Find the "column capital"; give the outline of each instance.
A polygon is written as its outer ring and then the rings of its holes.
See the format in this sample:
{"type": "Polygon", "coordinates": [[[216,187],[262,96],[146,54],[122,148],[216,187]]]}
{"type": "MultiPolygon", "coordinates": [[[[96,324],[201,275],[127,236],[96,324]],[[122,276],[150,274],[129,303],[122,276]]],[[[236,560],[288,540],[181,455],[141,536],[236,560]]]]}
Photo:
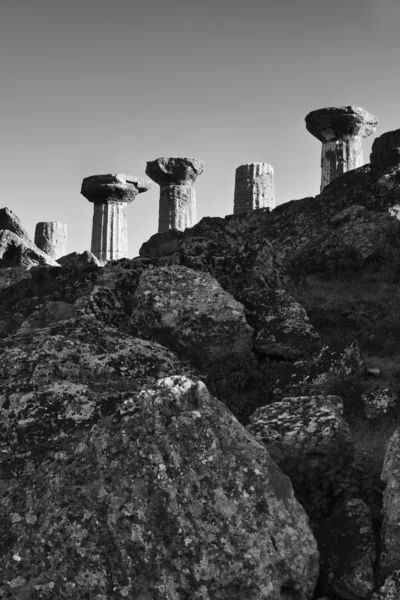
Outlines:
{"type": "Polygon", "coordinates": [[[327,142],[349,139],[356,137],[366,138],[375,132],[378,122],[378,118],[372,115],[362,108],[354,106],[342,106],[340,107],[328,107],[312,111],[305,117],[306,125],[306,129],[322,143],[327,142]]]}
{"type": "Polygon", "coordinates": [[[151,181],[129,175],[121,174],[104,174],[100,175],[89,176],[83,179],[81,189],[81,193],[86,199],[95,204],[117,203],[118,202],[129,203],[133,201],[138,194],[146,191],[151,188],[151,181]]]}
{"type": "Polygon", "coordinates": [[[147,162],[146,173],[151,179],[162,187],[172,185],[181,185],[188,184],[192,185],[204,169],[204,163],[201,159],[184,157],[180,158],[175,158],[161,157],[147,162]]]}

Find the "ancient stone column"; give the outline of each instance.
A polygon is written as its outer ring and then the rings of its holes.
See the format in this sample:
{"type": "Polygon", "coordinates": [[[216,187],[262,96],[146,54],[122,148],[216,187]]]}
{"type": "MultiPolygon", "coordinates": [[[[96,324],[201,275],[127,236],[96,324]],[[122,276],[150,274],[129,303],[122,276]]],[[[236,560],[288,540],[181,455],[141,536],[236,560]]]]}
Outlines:
{"type": "Polygon", "coordinates": [[[51,222],[40,222],[36,224],[34,241],[36,246],[41,250],[56,260],[67,253],[67,224],[60,222],[55,221],[51,222]]]}
{"type": "Polygon", "coordinates": [[[274,174],[273,167],[266,163],[252,163],[239,166],[236,171],[234,198],[234,214],[253,210],[261,208],[268,207],[272,210],[274,207],[274,174]]]}
{"type": "Polygon", "coordinates": [[[370,161],[372,167],[392,167],[400,164],[400,129],[396,130],[390,131],[383,134],[374,140],[371,150],[370,161]]]}
{"type": "Polygon", "coordinates": [[[305,118],[307,130],[322,142],[321,167],[321,191],[332,181],[346,172],[359,167],[363,165],[363,158],[362,139],[374,133],[379,120],[363,109],[355,106],[344,106],[342,107],[332,107],[320,109],[310,112],[305,118]]]}
{"type": "Polygon", "coordinates": [[[128,175],[118,174],[107,174],[88,177],[83,179],[81,193],[87,200],[94,203],[91,250],[98,259],[104,261],[127,257],[128,248],[127,237],[127,221],[126,208],[128,204],[134,200],[137,194],[147,191],[151,186],[150,181],[128,175]]]}
{"type": "Polygon", "coordinates": [[[204,171],[204,162],[195,158],[170,158],[162,157],[155,160],[147,162],[146,173],[153,181],[160,185],[159,220],[159,232],[175,229],[182,231],[186,228],[191,227],[196,223],[196,208],[195,191],[193,186],[196,179],[204,171]]]}

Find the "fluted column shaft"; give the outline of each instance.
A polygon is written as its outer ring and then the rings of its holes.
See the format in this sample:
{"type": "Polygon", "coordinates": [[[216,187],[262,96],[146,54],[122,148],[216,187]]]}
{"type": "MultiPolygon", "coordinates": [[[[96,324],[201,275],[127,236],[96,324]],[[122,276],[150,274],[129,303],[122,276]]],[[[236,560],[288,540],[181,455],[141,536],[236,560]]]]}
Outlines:
{"type": "Polygon", "coordinates": [[[236,170],[234,198],[234,214],[253,210],[268,207],[272,210],[275,204],[274,193],[274,174],[273,167],[266,163],[252,163],[239,166],[236,170]]]}
{"type": "Polygon", "coordinates": [[[98,204],[94,204],[91,246],[92,253],[100,260],[115,260],[126,257],[128,252],[127,233],[127,207],[128,203],[118,201],[98,204]]]}
{"type": "Polygon", "coordinates": [[[36,224],[34,241],[36,246],[55,260],[63,256],[67,253],[67,224],[60,222],[55,221],[51,222],[40,222],[36,224]]]}
{"type": "Polygon", "coordinates": [[[167,185],[160,188],[159,215],[159,222],[158,231],[161,232],[171,229],[177,229],[182,231],[186,228],[191,227],[196,223],[196,205],[195,190],[192,184],[173,185],[167,185]]]}
{"type": "Polygon", "coordinates": [[[321,191],[333,180],[347,172],[363,165],[363,157],[362,138],[358,136],[352,138],[323,142],[321,154],[321,184],[320,189],[321,191]]]}

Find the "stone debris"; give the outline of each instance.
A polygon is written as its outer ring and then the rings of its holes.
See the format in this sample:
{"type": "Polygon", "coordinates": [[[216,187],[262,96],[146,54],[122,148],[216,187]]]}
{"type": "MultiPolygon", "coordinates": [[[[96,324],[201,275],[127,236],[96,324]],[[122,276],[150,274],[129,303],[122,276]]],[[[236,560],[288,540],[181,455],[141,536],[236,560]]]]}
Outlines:
{"type": "Polygon", "coordinates": [[[32,241],[28,233],[22,224],[19,218],[7,207],[0,209],[0,230],[6,230],[10,231],[14,233],[20,237],[30,242],[32,241]]]}
{"type": "Polygon", "coordinates": [[[163,157],[147,162],[146,173],[153,181],[160,185],[159,218],[158,232],[163,232],[172,229],[183,230],[196,224],[196,201],[194,183],[204,170],[204,162],[196,158],[172,158],[163,157]]]}
{"type": "Polygon", "coordinates": [[[379,120],[363,109],[355,106],[343,106],[319,109],[311,112],[305,118],[307,130],[322,143],[321,166],[321,191],[332,181],[341,175],[363,165],[362,139],[367,137],[374,133],[379,120]]]}
{"type": "Polygon", "coordinates": [[[397,394],[385,386],[381,386],[362,394],[362,399],[364,406],[365,415],[369,421],[378,421],[384,419],[392,419],[398,415],[397,398],[397,394]]]}
{"type": "Polygon", "coordinates": [[[26,238],[18,235],[10,230],[0,230],[0,268],[17,267],[22,267],[29,269],[34,266],[41,265],[49,265],[58,266],[58,263],[48,255],[42,251],[33,243],[26,238]]]}
{"type": "Polygon", "coordinates": [[[274,174],[273,167],[266,163],[251,163],[239,166],[236,170],[234,198],[234,214],[267,207],[271,210],[275,207],[274,186],[274,174]]]}
{"type": "Polygon", "coordinates": [[[94,255],[101,261],[119,259],[127,256],[128,251],[127,232],[127,218],[126,211],[127,205],[135,199],[138,194],[147,191],[151,186],[151,182],[134,176],[119,174],[108,174],[91,176],[83,179],[81,193],[85,198],[94,203],[91,250],[94,255]]]}

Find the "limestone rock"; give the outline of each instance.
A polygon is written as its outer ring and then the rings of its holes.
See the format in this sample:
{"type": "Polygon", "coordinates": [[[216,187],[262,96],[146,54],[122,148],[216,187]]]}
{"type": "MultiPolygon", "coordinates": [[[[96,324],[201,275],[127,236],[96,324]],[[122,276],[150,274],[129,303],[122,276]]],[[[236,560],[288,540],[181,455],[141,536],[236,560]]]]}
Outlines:
{"type": "Polygon", "coordinates": [[[343,407],[341,399],[336,396],[315,395],[311,396],[285,398],[281,401],[259,408],[251,415],[249,424],[245,428],[254,435],[255,439],[264,445],[280,468],[290,477],[297,497],[309,514],[319,517],[323,514],[328,514],[332,507],[332,485],[341,469],[352,461],[354,454],[354,446],[349,426],[343,418],[343,407]],[[329,474],[336,476],[329,480],[329,474]],[[329,488],[323,484],[329,483],[329,488]]]}
{"type": "Polygon", "coordinates": [[[61,301],[49,301],[44,304],[44,306],[39,306],[37,310],[22,323],[18,330],[19,333],[26,332],[30,332],[47,326],[53,323],[57,323],[60,321],[71,319],[77,314],[77,307],[73,304],[68,303],[61,301]]]}
{"type": "MultiPolygon", "coordinates": [[[[204,384],[179,376],[171,376],[115,399],[113,404],[101,406],[99,394],[89,404],[76,386],[60,392],[65,408],[58,406],[56,431],[49,430],[37,403],[31,401],[29,414],[19,427],[29,431],[27,420],[35,424],[36,437],[46,442],[39,448],[27,434],[24,447],[34,450],[20,473],[18,484],[12,484],[0,503],[3,549],[0,567],[1,591],[3,595],[17,588],[19,595],[45,594],[77,600],[87,596],[115,599],[122,597],[140,599],[161,597],[166,600],[193,596],[200,600],[240,600],[250,596],[254,600],[272,600],[287,598],[310,600],[318,574],[318,551],[305,514],[295,499],[289,481],[275,465],[264,448],[244,430],[225,407],[210,396],[204,384]],[[16,557],[22,555],[24,574],[16,557]],[[74,392],[75,403],[67,392],[74,392]]],[[[21,401],[17,408],[20,418],[23,412],[21,401]]]]}
{"type": "Polygon", "coordinates": [[[362,108],[354,106],[342,106],[340,107],[331,107],[314,110],[306,116],[306,127],[309,132],[322,142],[335,140],[347,137],[352,137],[359,136],[363,138],[370,136],[375,131],[378,121],[377,117],[375,117],[362,108]]]}
{"type": "Polygon", "coordinates": [[[85,251],[82,253],[73,252],[57,259],[57,262],[62,266],[66,266],[70,268],[83,269],[87,267],[96,266],[103,266],[104,262],[97,259],[93,253],[89,251],[85,251]]]}
{"type": "Polygon", "coordinates": [[[398,412],[397,403],[397,394],[392,391],[387,386],[382,386],[361,394],[364,406],[365,414],[368,420],[373,421],[378,421],[385,418],[392,419],[396,417],[398,412]]]}
{"type": "Polygon", "coordinates": [[[372,600],[398,600],[400,597],[400,569],[394,571],[385,581],[378,591],[372,595],[372,600]]]}
{"type": "Polygon", "coordinates": [[[334,597],[338,597],[344,600],[369,600],[375,587],[374,568],[376,557],[376,543],[369,509],[361,499],[354,499],[348,501],[335,513],[314,529],[320,553],[320,584],[323,592],[334,597]]]}
{"type": "Polygon", "coordinates": [[[27,239],[22,237],[8,230],[0,230],[0,268],[15,267],[24,267],[28,269],[33,266],[41,264],[57,266],[57,262],[43,252],[27,239]]]}
{"type": "Polygon", "coordinates": [[[374,140],[371,151],[370,158],[371,165],[374,167],[382,167],[380,166],[388,167],[395,166],[400,164],[400,129],[396,130],[390,131],[383,134],[374,140]]]}
{"type": "Polygon", "coordinates": [[[386,485],[383,495],[383,513],[384,517],[381,535],[381,553],[379,563],[379,575],[381,579],[384,579],[392,574],[396,570],[400,570],[400,459],[400,429],[398,429],[390,439],[386,447],[381,478],[386,485]]]}
{"type": "Polygon", "coordinates": [[[37,223],[35,231],[35,243],[38,248],[56,260],[65,255],[67,247],[67,224],[55,221],[51,222],[41,222],[37,223]]]}
{"type": "Polygon", "coordinates": [[[140,277],[133,299],[133,309],[131,317],[131,326],[134,334],[147,339],[152,338],[176,351],[181,356],[203,367],[220,361],[251,356],[253,330],[246,322],[243,306],[221,287],[218,282],[207,273],[196,272],[183,266],[158,267],[145,271],[140,277]]]}
{"type": "Polygon", "coordinates": [[[30,242],[31,242],[30,236],[26,230],[23,226],[19,218],[7,207],[0,209],[0,230],[7,230],[12,232],[30,242]]]}

